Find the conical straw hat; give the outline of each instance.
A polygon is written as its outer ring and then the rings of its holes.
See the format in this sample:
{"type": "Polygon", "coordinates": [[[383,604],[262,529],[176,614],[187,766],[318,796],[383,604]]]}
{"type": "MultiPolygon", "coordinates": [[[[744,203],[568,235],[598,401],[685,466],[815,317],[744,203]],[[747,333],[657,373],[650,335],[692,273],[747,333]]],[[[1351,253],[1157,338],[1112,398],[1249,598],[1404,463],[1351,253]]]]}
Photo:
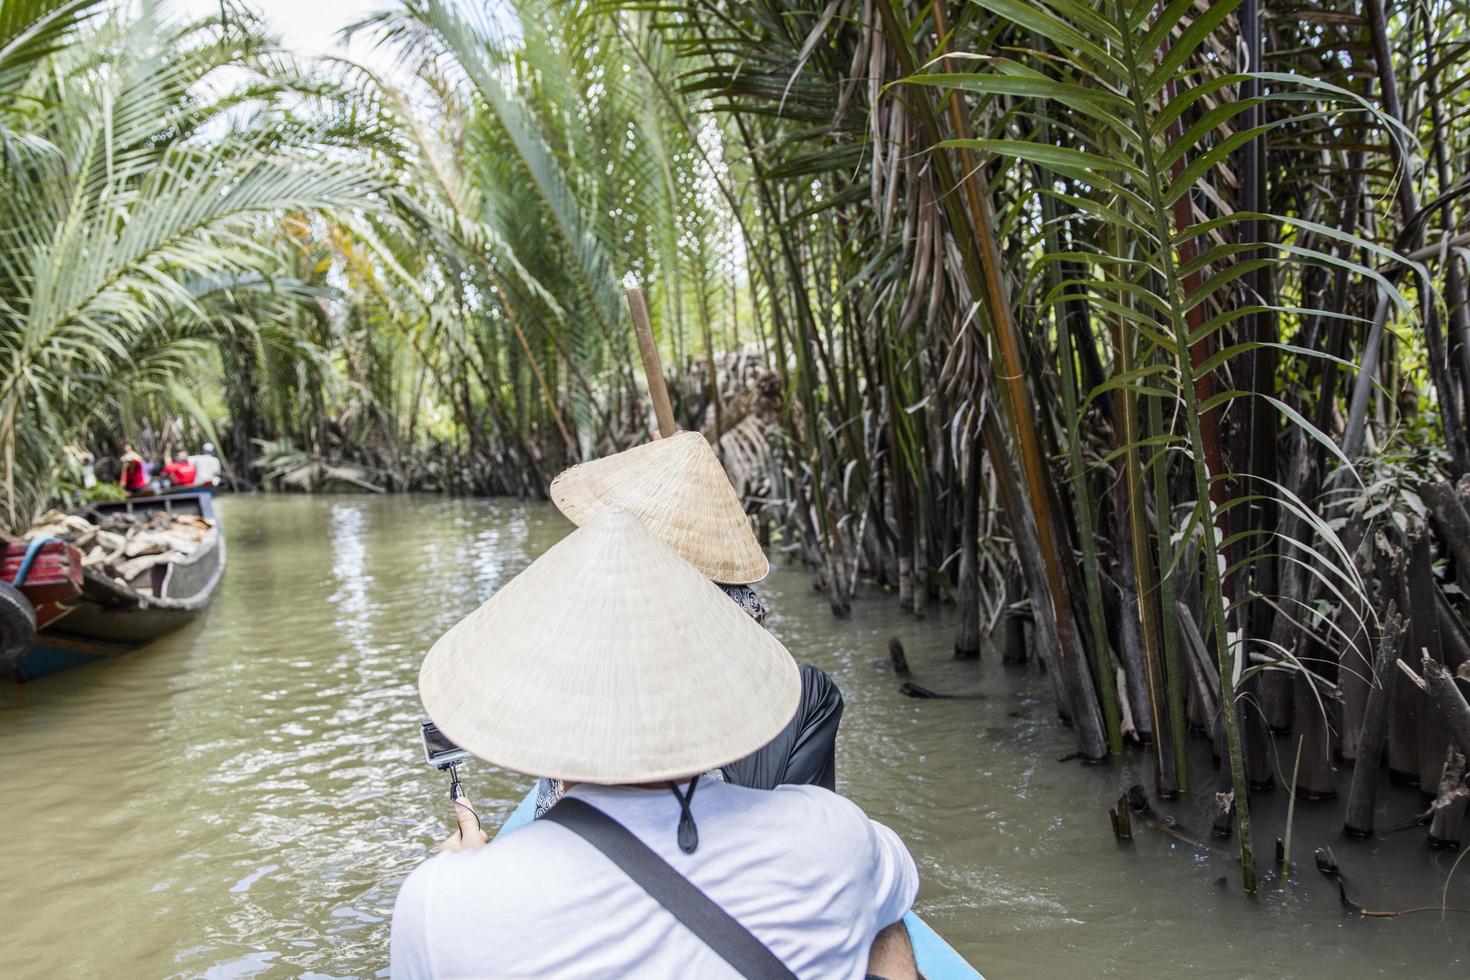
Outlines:
{"type": "Polygon", "coordinates": [[[713,581],[729,584],[748,584],[764,578],[770,567],[736,493],[708,441],[698,432],[683,432],[570,468],[556,477],[549,490],[553,500],[562,513],[579,526],[606,507],[614,504],[632,512],[647,528],[713,581]]]}
{"type": "Polygon", "coordinates": [[[625,510],[607,509],[558,543],[445,635],[430,650],[421,669],[418,688],[428,714],[451,740],[489,763],[533,775],[606,784],[647,782],[700,773],[743,757],[774,738],[795,713],[800,695],[800,676],[789,653],[700,572],[662,543],[625,510]]]}

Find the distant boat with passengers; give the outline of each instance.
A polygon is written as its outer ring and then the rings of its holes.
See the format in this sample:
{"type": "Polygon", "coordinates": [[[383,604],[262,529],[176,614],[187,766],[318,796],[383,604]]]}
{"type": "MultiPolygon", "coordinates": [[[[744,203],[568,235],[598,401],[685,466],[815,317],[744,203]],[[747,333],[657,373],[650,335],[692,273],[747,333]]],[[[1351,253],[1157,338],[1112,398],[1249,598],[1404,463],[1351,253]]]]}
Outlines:
{"type": "Polygon", "coordinates": [[[74,514],[50,513],[24,540],[0,545],[0,680],[29,682],[90,662],[131,652],[188,624],[204,610],[214,594],[225,569],[225,543],[213,504],[213,480],[209,487],[180,487],[94,504],[74,514]]]}

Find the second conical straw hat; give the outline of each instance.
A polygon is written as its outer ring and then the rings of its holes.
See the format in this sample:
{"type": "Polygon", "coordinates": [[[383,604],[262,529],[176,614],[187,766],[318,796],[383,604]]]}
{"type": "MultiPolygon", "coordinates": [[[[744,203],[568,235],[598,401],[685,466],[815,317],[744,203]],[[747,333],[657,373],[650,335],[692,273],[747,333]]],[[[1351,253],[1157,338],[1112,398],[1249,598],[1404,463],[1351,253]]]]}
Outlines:
{"type": "Polygon", "coordinates": [[[437,641],[424,660],[418,684],[426,713],[453,742],[488,762],[527,774],[596,783],[643,783],[700,773],[742,758],[773,739],[794,715],[800,695],[798,668],[785,648],[698,571],[621,509],[606,509],[557,544],[437,641]]]}
{"type": "Polygon", "coordinates": [[[549,494],[562,513],[579,526],[608,506],[619,506],[633,513],[658,537],[714,581],[729,584],[749,584],[765,577],[770,565],[755,536],[739,498],[708,441],[698,432],[683,432],[570,468],[554,479],[549,494]]]}

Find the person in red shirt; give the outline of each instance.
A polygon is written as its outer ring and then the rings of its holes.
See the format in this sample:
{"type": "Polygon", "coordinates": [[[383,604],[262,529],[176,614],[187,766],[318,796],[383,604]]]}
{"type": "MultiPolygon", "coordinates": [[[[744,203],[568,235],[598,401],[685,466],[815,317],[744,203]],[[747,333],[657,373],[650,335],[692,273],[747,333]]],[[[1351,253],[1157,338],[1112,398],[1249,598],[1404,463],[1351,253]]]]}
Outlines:
{"type": "Polygon", "coordinates": [[[162,476],[170,481],[173,486],[187,486],[196,483],[196,468],[184,451],[180,450],[175,453],[173,460],[164,466],[161,472],[162,476]]]}
{"type": "Polygon", "coordinates": [[[140,456],[135,452],[130,444],[124,444],[124,451],[120,459],[122,467],[120,483],[126,492],[134,492],[146,489],[148,485],[148,474],[146,465],[140,456]]]}

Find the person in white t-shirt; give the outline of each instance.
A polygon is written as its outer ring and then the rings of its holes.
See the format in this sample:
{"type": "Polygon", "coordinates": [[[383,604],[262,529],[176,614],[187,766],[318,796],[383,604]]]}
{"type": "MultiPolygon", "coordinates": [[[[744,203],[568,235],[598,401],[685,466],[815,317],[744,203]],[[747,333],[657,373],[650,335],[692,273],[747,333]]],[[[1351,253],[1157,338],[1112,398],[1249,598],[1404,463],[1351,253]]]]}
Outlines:
{"type": "MultiPolygon", "coordinates": [[[[624,827],[730,916],[798,978],[862,978],[874,939],[908,912],[919,885],[915,864],[897,836],[837,794],[815,785],[755,789],[698,777],[750,754],[787,726],[802,694],[796,666],[780,643],[628,513],[615,508],[588,520],[437,642],[424,661],[419,686],[425,709],[445,735],[478,757],[501,767],[564,781],[568,799],[591,805],[624,827]]],[[[597,848],[555,821],[542,818],[484,847],[472,821],[465,829],[469,843],[421,864],[401,886],[392,924],[391,970],[393,977],[733,977],[738,972],[597,848]]]]}
{"type": "Polygon", "coordinates": [[[221,469],[221,462],[215,454],[213,444],[205,441],[200,454],[189,456],[189,462],[195,467],[195,482],[200,485],[212,485],[218,482],[221,469]]]}

